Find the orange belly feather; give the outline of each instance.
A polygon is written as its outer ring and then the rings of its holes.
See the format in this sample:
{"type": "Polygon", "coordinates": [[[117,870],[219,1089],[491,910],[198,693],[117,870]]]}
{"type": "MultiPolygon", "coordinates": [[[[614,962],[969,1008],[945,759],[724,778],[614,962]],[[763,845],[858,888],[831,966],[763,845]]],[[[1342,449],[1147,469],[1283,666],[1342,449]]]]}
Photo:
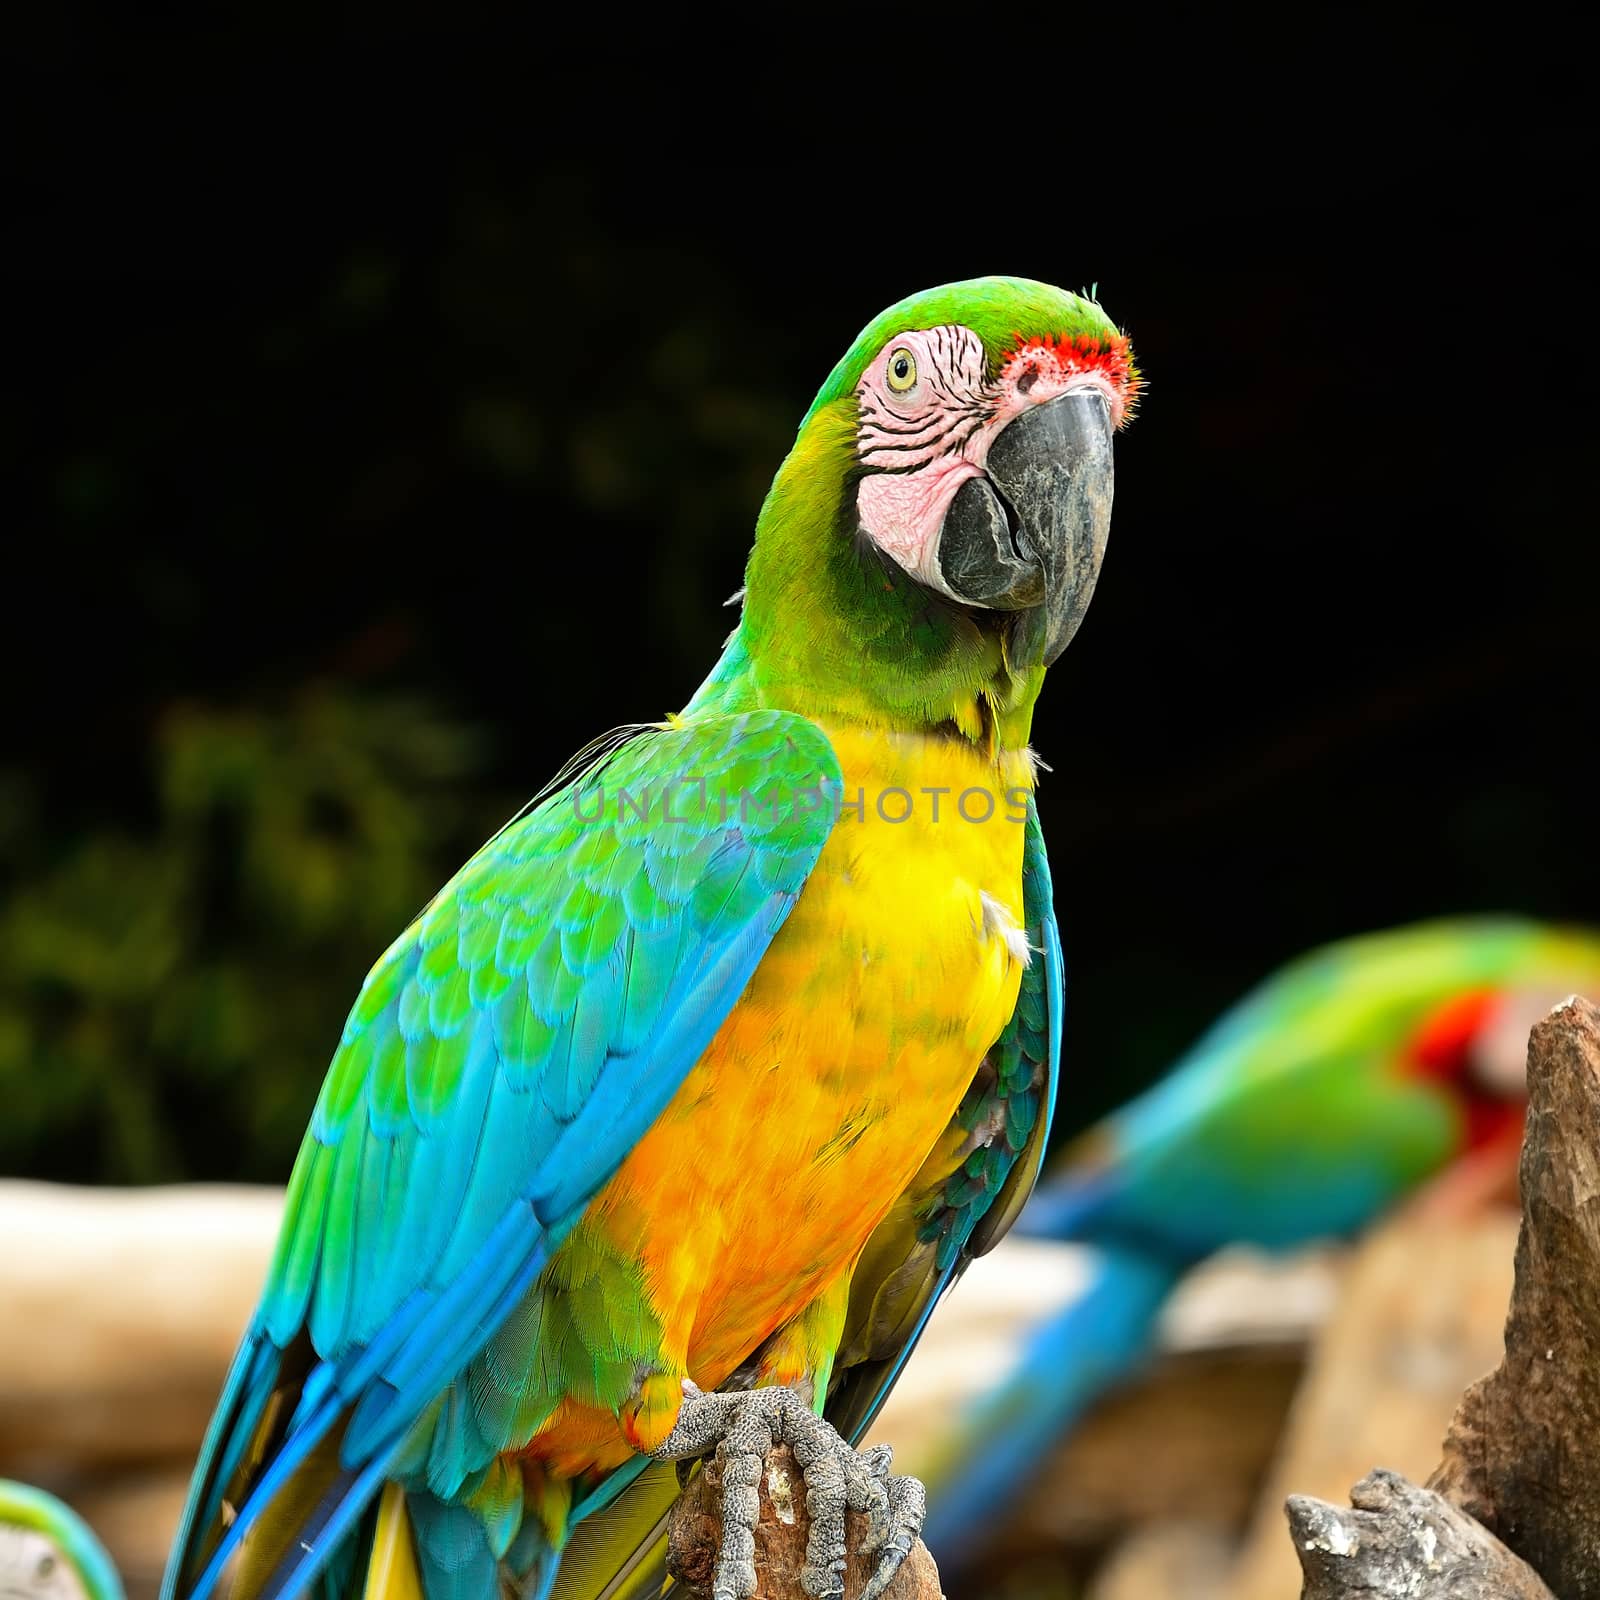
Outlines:
{"type": "MultiPolygon", "coordinates": [[[[1025,752],[988,760],[958,741],[829,727],[845,778],[846,807],[800,897],[744,994],[669,1106],[598,1196],[562,1251],[595,1249],[639,1263],[642,1294],[663,1335],[634,1405],[621,1416],[566,1400],[535,1436],[526,1452],[565,1475],[617,1465],[636,1449],[653,1449],[675,1421],[684,1375],[708,1390],[722,1384],[769,1336],[843,1288],[868,1238],[944,1133],[983,1056],[1014,1009],[1022,969],[1000,923],[1023,923],[1021,790],[1032,786],[1025,752]]],[[[797,1364],[826,1369],[839,1329],[827,1321],[799,1338],[797,1364]]],[[[801,1374],[784,1370],[763,1377],[790,1382],[801,1374]]]]}

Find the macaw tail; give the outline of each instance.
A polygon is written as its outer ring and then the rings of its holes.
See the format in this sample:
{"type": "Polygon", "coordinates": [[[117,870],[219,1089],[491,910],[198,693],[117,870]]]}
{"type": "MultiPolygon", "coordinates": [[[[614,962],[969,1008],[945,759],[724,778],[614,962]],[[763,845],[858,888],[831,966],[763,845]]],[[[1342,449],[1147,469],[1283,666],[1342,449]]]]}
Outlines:
{"type": "MultiPolygon", "coordinates": [[[[428,1494],[410,1495],[393,1480],[385,1485],[375,1507],[320,1575],[312,1592],[316,1600],[491,1600],[497,1591],[498,1573],[482,1522],[460,1507],[445,1506],[428,1494]]],[[[260,1592],[248,1571],[253,1541],[247,1540],[242,1555],[241,1588],[246,1595],[260,1592]]],[[[262,1565],[262,1576],[269,1574],[281,1558],[275,1550],[262,1565]]]]}
{"type": "MultiPolygon", "coordinates": [[[[340,1542],[307,1591],[309,1600],[490,1600],[499,1588],[500,1570],[485,1523],[471,1508],[442,1502],[425,1491],[410,1492],[391,1479],[340,1542]]],[[[231,1577],[224,1580],[229,1600],[258,1600],[277,1592],[277,1578],[309,1519],[314,1521],[340,1475],[337,1440],[330,1440],[314,1452],[253,1525],[241,1544],[231,1577]]]]}
{"type": "Polygon", "coordinates": [[[964,1406],[923,1472],[929,1488],[930,1510],[923,1537],[940,1566],[954,1571],[977,1555],[998,1521],[1065,1432],[1095,1399],[1135,1368],[1150,1348],[1160,1308],[1180,1275],[1180,1264],[1133,1250],[1098,1248],[1091,1250],[1086,1281],[1080,1292],[1031,1331],[1005,1375],[964,1406]]]}
{"type": "Polygon", "coordinates": [[[367,1561],[362,1600],[424,1600],[423,1583],[412,1533],[405,1494],[399,1485],[391,1482],[385,1488],[380,1498],[367,1561]]]}
{"type": "Polygon", "coordinates": [[[680,1492],[676,1465],[638,1458],[601,1487],[590,1503],[575,1513],[581,1517],[557,1560],[545,1557],[544,1586],[524,1590],[532,1600],[655,1600],[666,1576],[667,1527],[669,1514],[680,1492]]]}

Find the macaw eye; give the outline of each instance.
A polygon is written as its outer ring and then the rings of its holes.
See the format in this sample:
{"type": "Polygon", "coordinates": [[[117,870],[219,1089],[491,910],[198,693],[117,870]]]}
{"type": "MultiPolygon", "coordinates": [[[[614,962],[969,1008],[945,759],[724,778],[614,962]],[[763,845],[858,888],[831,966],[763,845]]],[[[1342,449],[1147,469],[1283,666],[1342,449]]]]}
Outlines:
{"type": "Polygon", "coordinates": [[[887,381],[891,392],[903,394],[913,387],[917,380],[917,368],[915,358],[910,350],[903,347],[892,352],[887,365],[887,381]]]}

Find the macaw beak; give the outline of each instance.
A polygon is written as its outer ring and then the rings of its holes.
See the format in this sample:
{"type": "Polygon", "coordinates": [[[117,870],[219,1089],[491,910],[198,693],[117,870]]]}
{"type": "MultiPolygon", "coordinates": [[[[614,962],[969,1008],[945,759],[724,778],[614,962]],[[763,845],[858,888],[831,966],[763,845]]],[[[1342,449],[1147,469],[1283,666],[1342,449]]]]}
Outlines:
{"type": "Polygon", "coordinates": [[[990,445],[986,475],[969,480],[956,493],[942,523],[938,555],[941,577],[948,592],[968,605],[1021,613],[1011,644],[1014,661],[1053,663],[1075,633],[1089,605],[1106,547],[1113,495],[1112,429],[1107,403],[1098,391],[1078,390],[1027,409],[1003,428],[990,445]]]}

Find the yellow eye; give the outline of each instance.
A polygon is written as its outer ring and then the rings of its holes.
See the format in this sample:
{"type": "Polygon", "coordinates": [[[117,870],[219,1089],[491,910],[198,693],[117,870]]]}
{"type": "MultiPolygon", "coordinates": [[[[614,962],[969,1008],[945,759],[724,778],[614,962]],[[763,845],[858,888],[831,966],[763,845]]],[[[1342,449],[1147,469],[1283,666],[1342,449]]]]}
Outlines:
{"type": "Polygon", "coordinates": [[[886,373],[888,386],[893,393],[902,394],[911,389],[917,381],[917,368],[915,358],[909,349],[900,346],[891,354],[887,364],[886,373]]]}

